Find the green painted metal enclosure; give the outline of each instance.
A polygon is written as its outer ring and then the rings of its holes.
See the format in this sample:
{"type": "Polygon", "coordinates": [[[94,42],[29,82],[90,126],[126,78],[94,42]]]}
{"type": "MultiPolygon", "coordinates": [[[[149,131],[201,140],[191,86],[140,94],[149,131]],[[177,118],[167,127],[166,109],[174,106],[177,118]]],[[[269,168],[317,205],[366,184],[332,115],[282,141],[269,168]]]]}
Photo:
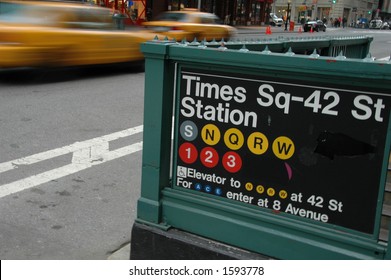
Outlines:
{"type": "MultiPolygon", "coordinates": [[[[375,61],[367,56],[370,40],[360,47],[351,43],[340,44],[341,49],[355,48],[354,54],[339,53],[330,57],[330,48],[324,53],[295,54],[294,41],[281,43],[289,48],[274,53],[271,44],[243,42],[239,48],[219,43],[177,43],[156,40],[141,45],[146,59],[143,158],[141,196],[138,201],[137,222],[165,229],[172,227],[278,259],[391,259],[389,247],[391,236],[388,231],[388,242],[379,241],[380,225],[390,148],[391,63],[375,61]]],[[[318,39],[299,43],[316,50],[328,40],[318,39]]]]}
{"type": "MultiPolygon", "coordinates": [[[[315,49],[318,55],[336,57],[342,52],[345,57],[352,58],[366,58],[369,52],[371,42],[373,41],[373,37],[369,36],[317,36],[301,37],[280,37],[276,38],[252,39],[243,41],[239,40],[231,40],[222,44],[228,49],[243,49],[244,45],[246,50],[257,51],[265,51],[265,47],[267,46],[266,52],[269,51],[276,53],[282,53],[309,54],[313,53],[315,49]]],[[[222,43],[214,41],[210,42],[200,41],[202,42],[194,41],[189,43],[190,46],[197,46],[220,47],[222,43]]]]}

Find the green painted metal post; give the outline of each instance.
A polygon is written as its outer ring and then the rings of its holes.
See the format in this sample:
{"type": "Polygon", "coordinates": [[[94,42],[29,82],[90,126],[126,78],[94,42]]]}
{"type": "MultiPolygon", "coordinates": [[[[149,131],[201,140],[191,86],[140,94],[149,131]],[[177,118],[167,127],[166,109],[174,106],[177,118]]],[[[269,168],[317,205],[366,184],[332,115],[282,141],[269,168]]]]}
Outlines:
{"type": "MultiPolygon", "coordinates": [[[[390,246],[391,246],[391,222],[389,225],[389,229],[388,242],[387,244],[390,246]]],[[[391,249],[388,249],[386,252],[385,259],[390,260],[391,260],[391,249]]]]}
{"type": "Polygon", "coordinates": [[[172,119],[172,109],[173,95],[172,91],[173,86],[172,73],[167,59],[168,45],[166,41],[163,42],[157,42],[142,46],[143,50],[146,54],[146,61],[145,65],[146,71],[145,85],[144,118],[144,128],[143,141],[145,149],[143,151],[142,178],[141,197],[138,202],[138,219],[146,223],[151,223],[160,224],[161,220],[161,192],[162,188],[169,186],[169,175],[171,152],[170,154],[172,119]]]}

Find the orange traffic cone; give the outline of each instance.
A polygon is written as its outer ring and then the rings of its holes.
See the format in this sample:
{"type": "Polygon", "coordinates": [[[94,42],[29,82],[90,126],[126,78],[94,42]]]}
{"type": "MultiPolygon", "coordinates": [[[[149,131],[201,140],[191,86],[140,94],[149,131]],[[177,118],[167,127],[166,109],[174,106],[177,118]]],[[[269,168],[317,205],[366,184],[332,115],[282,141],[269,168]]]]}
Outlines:
{"type": "Polygon", "coordinates": [[[313,33],[314,31],[312,26],[311,25],[310,33],[313,33]]]}
{"type": "Polygon", "coordinates": [[[271,27],[269,26],[267,26],[266,31],[266,35],[271,35],[272,34],[271,29],[271,27]]]}
{"type": "Polygon", "coordinates": [[[298,30],[298,33],[302,33],[302,27],[300,26],[298,30]]]}

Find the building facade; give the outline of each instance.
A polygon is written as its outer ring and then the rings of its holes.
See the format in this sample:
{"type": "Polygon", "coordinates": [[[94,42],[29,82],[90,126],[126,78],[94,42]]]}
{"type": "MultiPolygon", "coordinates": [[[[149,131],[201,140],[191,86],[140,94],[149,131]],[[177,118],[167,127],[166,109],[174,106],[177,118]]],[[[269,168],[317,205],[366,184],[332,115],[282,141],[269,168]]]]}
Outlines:
{"type": "Polygon", "coordinates": [[[269,14],[273,12],[285,19],[289,17],[291,21],[299,23],[307,19],[324,19],[328,21],[338,18],[342,19],[345,18],[348,25],[353,23],[362,18],[369,20],[376,17],[387,19],[391,17],[391,0],[147,0],[147,7],[151,10],[153,17],[161,12],[169,10],[178,10],[186,8],[199,8],[203,11],[214,13],[231,25],[261,25],[269,23],[269,14]]]}
{"type": "MultiPolygon", "coordinates": [[[[291,5],[291,19],[298,23],[306,20],[307,19],[324,19],[328,22],[331,20],[339,19],[342,21],[344,18],[348,25],[353,24],[358,20],[364,18],[370,21],[378,10],[379,0],[312,0],[291,0],[290,7],[291,5]]],[[[285,15],[286,13],[288,0],[276,0],[273,4],[273,10],[277,14],[285,15]]]]}
{"type": "Polygon", "coordinates": [[[384,20],[391,20],[391,0],[78,0],[84,2],[89,1],[103,6],[115,8],[115,9],[126,13],[135,20],[150,20],[162,12],[167,11],[181,10],[187,8],[197,8],[203,11],[213,13],[220,17],[226,23],[233,25],[259,25],[268,24],[270,19],[269,14],[274,13],[284,19],[300,23],[308,19],[318,19],[327,20],[328,24],[332,20],[345,18],[347,26],[353,24],[360,19],[365,19],[368,21],[374,18],[380,18],[384,20]]]}
{"type": "Polygon", "coordinates": [[[390,21],[391,19],[391,0],[379,0],[380,14],[380,15],[382,19],[386,19],[390,21]]]}

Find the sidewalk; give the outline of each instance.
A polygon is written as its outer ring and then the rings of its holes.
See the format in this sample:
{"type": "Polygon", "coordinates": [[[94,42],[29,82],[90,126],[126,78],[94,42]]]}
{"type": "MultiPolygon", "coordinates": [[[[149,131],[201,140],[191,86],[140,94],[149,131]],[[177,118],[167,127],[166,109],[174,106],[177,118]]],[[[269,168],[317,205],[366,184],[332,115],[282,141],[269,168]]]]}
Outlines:
{"type": "MultiPolygon", "coordinates": [[[[253,26],[234,26],[238,31],[238,33],[243,34],[259,34],[257,33],[265,34],[267,26],[268,28],[269,26],[268,25],[264,25],[260,26],[256,25],[251,25],[253,26]]],[[[299,28],[302,26],[298,24],[296,24],[294,28],[294,31],[289,31],[289,25],[287,28],[288,30],[285,30],[285,26],[284,25],[280,27],[276,26],[270,26],[272,33],[295,33],[299,32],[299,28]]]]}

